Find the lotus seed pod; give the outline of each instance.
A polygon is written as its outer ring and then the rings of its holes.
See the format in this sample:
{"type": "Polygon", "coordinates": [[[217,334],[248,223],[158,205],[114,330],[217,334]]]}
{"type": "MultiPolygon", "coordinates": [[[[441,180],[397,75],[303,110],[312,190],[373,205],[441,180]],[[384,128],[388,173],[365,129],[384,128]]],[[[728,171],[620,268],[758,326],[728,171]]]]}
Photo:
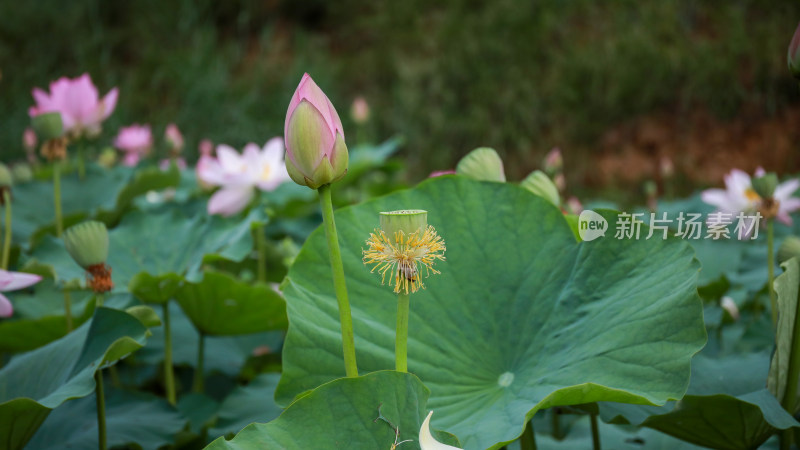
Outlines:
{"type": "Polygon", "coordinates": [[[485,181],[506,182],[506,177],[504,171],[502,160],[494,149],[483,147],[472,151],[461,159],[457,165],[456,170],[457,174],[466,176],[478,180],[485,181]]]}
{"type": "Polygon", "coordinates": [[[753,190],[763,199],[772,198],[775,190],[778,184],[778,179],[776,173],[767,173],[767,174],[753,179],[752,184],[753,190]]]}
{"type": "Polygon", "coordinates": [[[63,123],[60,113],[56,112],[47,112],[32,117],[31,122],[33,128],[41,141],[46,141],[58,138],[63,135],[63,123]]]}
{"type": "Polygon", "coordinates": [[[11,170],[14,182],[23,183],[31,181],[33,178],[33,172],[29,164],[21,163],[13,166],[11,170]]]}
{"type": "Polygon", "coordinates": [[[66,230],[63,237],[66,249],[75,261],[82,267],[87,270],[93,266],[104,264],[108,256],[109,240],[107,228],[104,223],[96,221],[86,221],[73,226],[66,230]]]}
{"type": "Polygon", "coordinates": [[[420,230],[424,231],[427,227],[427,211],[423,210],[397,210],[399,211],[383,212],[380,213],[380,225],[382,230],[389,236],[394,236],[397,231],[402,231],[406,237],[420,230]]]}
{"type": "Polygon", "coordinates": [[[800,237],[794,236],[788,236],[783,242],[780,246],[777,253],[777,259],[779,263],[783,263],[793,257],[800,257],[800,237]]]}
{"type": "Polygon", "coordinates": [[[10,188],[13,184],[13,178],[11,172],[5,164],[0,163],[0,188],[10,188]]]}

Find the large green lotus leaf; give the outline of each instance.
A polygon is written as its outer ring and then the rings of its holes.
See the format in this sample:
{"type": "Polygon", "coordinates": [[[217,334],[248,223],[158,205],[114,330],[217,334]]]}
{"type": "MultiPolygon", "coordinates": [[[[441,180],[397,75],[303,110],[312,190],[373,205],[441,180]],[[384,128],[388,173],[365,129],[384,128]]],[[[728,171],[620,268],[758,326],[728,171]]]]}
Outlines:
{"type": "MultiPolygon", "coordinates": [[[[81,181],[75,173],[62,174],[61,186],[62,212],[69,223],[81,218],[106,213],[118,214],[128,207],[134,198],[152,189],[161,189],[178,184],[180,176],[178,170],[162,171],[154,168],[136,171],[125,167],[119,167],[109,170],[94,165],[87,167],[86,177],[81,181]]],[[[14,242],[27,245],[33,237],[45,229],[54,229],[55,218],[54,214],[53,185],[52,180],[24,183],[13,188],[13,220],[12,229],[14,242]]]]}
{"type": "MultiPolygon", "coordinates": [[[[253,212],[244,220],[226,219],[204,215],[189,219],[177,213],[146,214],[141,212],[132,212],[125,216],[119,226],[109,232],[109,255],[107,263],[113,268],[112,276],[116,291],[126,291],[130,282],[138,273],[148,273],[160,281],[162,275],[173,274],[184,275],[187,279],[196,281],[201,277],[200,268],[206,256],[239,261],[253,249],[249,225],[259,217],[259,213],[253,212]]],[[[27,264],[32,265],[50,264],[59,280],[66,282],[85,279],[84,270],[74,262],[64,248],[63,241],[47,236],[36,249],[27,264]]],[[[145,301],[152,301],[147,298],[141,298],[145,301]]]]}
{"type": "Polygon", "coordinates": [[[89,395],[95,389],[94,374],[100,365],[116,360],[133,350],[144,345],[148,329],[136,319],[123,311],[107,308],[98,308],[92,319],[68,335],[41,348],[15,357],[0,372],[0,436],[11,436],[7,439],[0,439],[0,449],[16,449],[24,446],[51,410],[68,400],[89,395]]]}
{"type": "MultiPolygon", "coordinates": [[[[14,297],[16,312],[23,308],[16,308],[27,303],[40,303],[39,307],[33,306],[27,311],[35,313],[32,318],[24,317],[4,320],[0,321],[0,351],[15,353],[33,350],[62,337],[67,334],[67,324],[63,309],[63,294],[58,294],[62,296],[60,310],[50,309],[56,305],[52,303],[56,298],[51,298],[48,294],[47,282],[43,282],[45,286],[45,292],[41,299],[35,295],[25,298],[18,295],[14,297]],[[51,315],[38,316],[48,311],[51,315]]],[[[72,292],[72,328],[78,327],[91,317],[94,311],[93,295],[87,295],[84,291],[72,292]]],[[[132,300],[129,295],[112,295],[106,300],[105,305],[117,309],[124,309],[129,306],[132,300]]]]}
{"type": "Polygon", "coordinates": [[[227,433],[237,433],[251,423],[263,423],[273,420],[283,411],[274,401],[274,391],[279,379],[280,375],[275,373],[265,373],[254,378],[248,385],[239,387],[230,393],[221,404],[217,413],[217,420],[215,426],[209,432],[209,436],[215,437],[223,436],[227,433]]]}
{"type": "MultiPolygon", "coordinates": [[[[560,210],[518,186],[477,182],[461,177],[441,177],[423,182],[419,187],[338,211],[336,219],[355,326],[359,370],[366,372],[393,367],[396,296],[361,262],[364,241],[378,224],[378,212],[401,209],[422,209],[447,243],[447,261],[437,264],[442,273],[425,279],[427,289],[412,294],[407,365],[432,391],[429,407],[436,410],[442,427],[458,435],[467,448],[497,447],[518,437],[536,410],[551,406],[587,403],[603,400],[658,404],[683,396],[688,384],[690,359],[705,343],[701,304],[695,289],[699,266],[688,243],[678,241],[614,239],[615,218],[610,215],[606,237],[578,244],[560,210]]],[[[284,406],[298,394],[344,374],[338,316],[323,229],[318,229],[309,237],[289,273],[285,289],[290,324],[283,355],[283,375],[275,396],[284,406]]]]}
{"type": "MultiPolygon", "coordinates": [[[[155,449],[173,442],[175,434],[182,429],[186,421],[181,415],[164,400],[152,395],[114,390],[109,388],[111,383],[106,379],[106,411],[107,443],[109,447],[137,444],[138,448],[155,449]]],[[[58,408],[48,417],[26,447],[26,450],[64,448],[87,449],[98,448],[98,436],[95,396],[89,396],[84,398],[69,402],[58,408]]]]}
{"type": "Polygon", "coordinates": [[[693,359],[691,384],[686,396],[678,402],[661,407],[600,403],[600,412],[604,420],[616,423],[627,423],[653,428],[683,440],[707,447],[725,449],[744,449],[757,447],[778,430],[800,425],[781,406],[772,394],[764,388],[769,364],[768,352],[711,358],[699,355],[693,359]]]}
{"type": "MultiPolygon", "coordinates": [[[[378,419],[378,412],[400,430],[398,441],[409,439],[413,440],[402,445],[405,450],[419,450],[418,435],[420,427],[427,413],[426,406],[429,390],[412,374],[389,371],[382,371],[355,378],[345,378],[336,380],[319,387],[296,401],[275,420],[265,424],[255,423],[244,428],[233,440],[226,441],[222,436],[205,448],[213,450],[228,449],[282,448],[303,449],[389,449],[395,441],[395,432],[390,425],[378,419]]],[[[437,437],[440,441],[457,445],[457,440],[452,436],[441,433],[437,437]]],[[[438,410],[430,422],[439,425],[438,410]]]]}
{"type": "Polygon", "coordinates": [[[175,297],[183,310],[195,326],[201,333],[209,335],[236,335],[284,329],[288,326],[285,302],[281,295],[265,284],[252,285],[240,282],[236,278],[222,273],[206,272],[202,281],[198,283],[187,283],[175,293],[175,297]]]}

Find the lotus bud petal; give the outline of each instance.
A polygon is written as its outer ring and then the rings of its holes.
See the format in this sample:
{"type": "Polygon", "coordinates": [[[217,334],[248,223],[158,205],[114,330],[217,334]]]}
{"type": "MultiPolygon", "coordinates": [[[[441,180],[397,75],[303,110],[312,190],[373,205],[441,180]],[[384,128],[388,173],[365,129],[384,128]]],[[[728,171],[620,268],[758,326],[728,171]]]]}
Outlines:
{"type": "Polygon", "coordinates": [[[537,170],[527,176],[520,184],[520,186],[528,190],[534,194],[543,198],[555,206],[559,207],[560,201],[559,192],[556,185],[550,179],[546,174],[541,171],[537,170]]]}
{"type": "Polygon", "coordinates": [[[788,236],[783,242],[780,246],[777,252],[777,259],[779,263],[783,263],[793,257],[800,257],[800,237],[794,236],[788,236]]]}
{"type": "Polygon", "coordinates": [[[787,57],[789,70],[796,79],[800,80],[800,22],[789,45],[787,57]]]}
{"type": "Polygon", "coordinates": [[[287,111],[285,127],[286,166],[290,176],[296,183],[315,189],[340,179],[347,173],[349,156],[340,119],[335,109],[327,97],[309,76],[305,74],[293,96],[287,111]]]}
{"type": "Polygon", "coordinates": [[[102,222],[94,221],[86,221],[73,226],[66,230],[63,237],[66,249],[73,259],[82,267],[88,271],[90,267],[104,264],[108,257],[109,241],[108,232],[106,226],[102,222]]]}
{"type": "Polygon", "coordinates": [[[486,181],[505,182],[506,180],[502,161],[496,151],[490,148],[482,147],[472,151],[461,159],[456,166],[456,174],[463,175],[477,180],[486,181]]]}

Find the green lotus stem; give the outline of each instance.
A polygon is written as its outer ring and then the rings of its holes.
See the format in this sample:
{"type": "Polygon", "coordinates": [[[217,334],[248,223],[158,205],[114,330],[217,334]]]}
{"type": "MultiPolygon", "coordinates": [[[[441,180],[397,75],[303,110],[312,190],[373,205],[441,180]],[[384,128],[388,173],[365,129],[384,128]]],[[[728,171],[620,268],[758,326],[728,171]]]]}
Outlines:
{"type": "Polygon", "coordinates": [[[64,295],[64,308],[67,330],[68,333],[72,331],[73,327],[73,321],[71,309],[71,295],[68,289],[64,289],[63,293],[64,295]]]}
{"type": "Polygon", "coordinates": [[[770,298],[771,310],[771,314],[773,329],[777,331],[778,308],[775,291],[773,286],[774,280],[774,242],[773,219],[767,219],[767,247],[768,253],[767,257],[768,269],[768,290],[770,298]]]}
{"type": "Polygon", "coordinates": [[[84,180],[85,176],[85,144],[82,138],[78,146],[77,156],[77,160],[78,172],[79,180],[84,180]]]}
{"type": "Polygon", "coordinates": [[[10,251],[12,236],[12,230],[11,226],[12,222],[12,207],[9,189],[7,188],[2,190],[3,202],[5,209],[5,231],[2,254],[2,269],[7,270],[8,268],[10,251]]]}
{"type": "Polygon", "coordinates": [[[63,231],[61,200],[60,164],[57,160],[53,165],[54,198],[54,206],[56,226],[56,236],[61,238],[63,231]]]}
{"type": "Polygon", "coordinates": [[[591,427],[593,447],[594,450],[601,450],[601,444],[600,440],[598,423],[597,414],[590,414],[591,427]]]}
{"type": "Polygon", "coordinates": [[[201,394],[204,390],[204,346],[205,334],[201,332],[199,336],[197,362],[194,375],[193,391],[201,394]]]}
{"type": "Polygon", "coordinates": [[[407,372],[407,344],[409,320],[410,298],[409,294],[401,292],[398,295],[397,320],[396,325],[396,343],[395,348],[396,370],[400,372],[407,372]]]}
{"type": "Polygon", "coordinates": [[[552,408],[551,411],[552,415],[551,420],[552,436],[557,439],[561,439],[560,416],[559,411],[558,413],[558,408],[552,408]]]}
{"type": "Polygon", "coordinates": [[[533,426],[532,419],[526,426],[525,430],[520,438],[520,450],[536,450],[537,448],[533,426]]]}
{"type": "Polygon", "coordinates": [[[116,365],[113,365],[109,367],[108,371],[111,378],[112,384],[115,388],[121,388],[122,384],[117,367],[116,365]]]}
{"type": "Polygon", "coordinates": [[[96,293],[95,296],[95,304],[96,308],[102,307],[104,303],[104,299],[103,294],[99,293],[96,293]]]}
{"type": "Polygon", "coordinates": [[[170,318],[168,306],[168,302],[163,304],[164,330],[164,337],[165,353],[164,368],[165,386],[167,399],[170,404],[175,405],[176,403],[175,383],[174,379],[172,355],[172,344],[170,322],[170,318]]]}
{"type": "MultiPolygon", "coordinates": [[[[797,408],[797,404],[796,400],[798,391],[798,382],[800,378],[800,299],[798,299],[795,315],[795,321],[792,333],[792,342],[788,368],[786,389],[781,404],[788,413],[793,416],[797,408]]],[[[782,432],[780,436],[780,449],[789,449],[792,441],[792,432],[790,428],[782,432]]]]}
{"type": "Polygon", "coordinates": [[[106,431],[105,409],[104,392],[102,370],[100,369],[95,372],[96,390],[96,398],[98,433],[98,448],[102,450],[106,450],[107,446],[106,431]]]}
{"type": "Polygon", "coordinates": [[[265,225],[262,225],[256,228],[256,240],[257,262],[258,263],[257,272],[258,281],[264,283],[266,282],[266,239],[264,235],[265,229],[265,225]]]}
{"type": "Polygon", "coordinates": [[[334,219],[330,188],[330,184],[324,184],[318,189],[332,268],[334,287],[337,299],[340,318],[345,368],[347,377],[357,377],[358,373],[355,350],[353,326],[342,261],[334,219]]]}

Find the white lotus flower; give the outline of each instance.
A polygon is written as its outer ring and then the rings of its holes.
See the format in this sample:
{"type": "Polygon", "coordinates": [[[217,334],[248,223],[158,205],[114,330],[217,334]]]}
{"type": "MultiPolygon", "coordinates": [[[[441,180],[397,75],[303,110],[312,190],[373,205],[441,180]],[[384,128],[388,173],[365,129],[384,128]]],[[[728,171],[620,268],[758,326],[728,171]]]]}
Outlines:
{"type": "Polygon", "coordinates": [[[461,450],[456,447],[440,443],[434,438],[430,431],[430,426],[429,424],[433,411],[430,411],[420,429],[419,436],[419,443],[422,450],[461,450]]]}

